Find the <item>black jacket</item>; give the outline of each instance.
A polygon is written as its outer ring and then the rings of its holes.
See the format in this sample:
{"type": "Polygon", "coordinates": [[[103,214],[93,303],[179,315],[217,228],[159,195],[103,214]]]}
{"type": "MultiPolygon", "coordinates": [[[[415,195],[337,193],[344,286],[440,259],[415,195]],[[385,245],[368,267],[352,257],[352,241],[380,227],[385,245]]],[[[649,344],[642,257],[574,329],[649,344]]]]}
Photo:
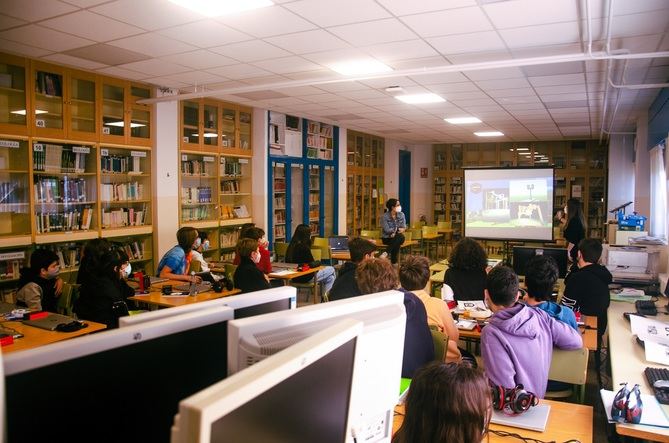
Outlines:
{"type": "Polygon", "coordinates": [[[566,240],[574,245],[570,252],[571,257],[574,263],[578,262],[577,261],[577,257],[578,247],[579,242],[585,238],[585,229],[583,225],[578,217],[573,217],[568,223],[564,230],[564,236],[566,240]]]}
{"type": "Polygon", "coordinates": [[[271,288],[263,273],[249,257],[242,257],[233,277],[234,284],[236,288],[240,289],[242,293],[252,292],[271,288]]]}
{"type": "Polygon", "coordinates": [[[563,297],[561,303],[566,306],[570,307],[575,311],[580,311],[582,314],[590,316],[597,316],[598,320],[598,333],[600,336],[604,334],[608,320],[607,316],[607,312],[610,302],[610,295],[608,286],[612,281],[612,276],[606,267],[598,264],[592,264],[570,273],[565,280],[565,288],[563,297]]]}
{"type": "Polygon", "coordinates": [[[445,274],[444,283],[450,286],[454,293],[455,300],[483,300],[486,280],[486,273],[484,269],[476,270],[464,270],[453,268],[448,268],[445,274]]]}
{"type": "MultiPolygon", "coordinates": [[[[305,264],[316,265],[320,265],[320,263],[315,262],[309,246],[299,243],[289,245],[289,246],[286,252],[286,257],[285,259],[287,263],[295,263],[300,265],[305,264]]],[[[314,278],[314,274],[293,278],[293,282],[303,283],[310,282],[314,278]]]]}
{"type": "Polygon", "coordinates": [[[106,324],[108,328],[114,328],[118,327],[118,313],[113,310],[114,303],[127,302],[127,298],[134,295],[134,290],[123,280],[113,280],[108,277],[101,277],[96,279],[84,278],[80,290],[80,295],[78,299],[75,303],[74,310],[80,319],[88,320],[106,324]]]}
{"type": "Polygon", "coordinates": [[[427,321],[427,315],[424,303],[413,293],[403,289],[399,289],[404,295],[404,304],[407,318],[406,320],[404,350],[402,368],[402,377],[407,378],[412,378],[416,370],[428,363],[434,360],[434,346],[431,333],[427,321]]]}
{"type": "Polygon", "coordinates": [[[329,300],[331,301],[349,298],[361,295],[361,292],[355,279],[355,271],[357,267],[356,263],[347,260],[342,266],[339,271],[338,275],[329,293],[329,300]]]}

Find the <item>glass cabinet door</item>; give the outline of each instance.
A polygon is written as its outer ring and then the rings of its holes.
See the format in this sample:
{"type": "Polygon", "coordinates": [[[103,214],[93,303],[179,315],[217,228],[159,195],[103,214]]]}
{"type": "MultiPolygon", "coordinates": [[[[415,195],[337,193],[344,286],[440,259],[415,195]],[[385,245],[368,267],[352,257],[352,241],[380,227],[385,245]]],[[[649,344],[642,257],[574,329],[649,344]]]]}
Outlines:
{"type": "Polygon", "coordinates": [[[30,236],[31,232],[30,190],[28,156],[28,141],[21,140],[0,139],[0,194],[3,198],[0,202],[0,238],[16,236],[30,236]]]}
{"type": "Polygon", "coordinates": [[[346,232],[348,236],[353,236],[357,235],[356,228],[356,219],[354,216],[354,202],[355,176],[350,172],[348,172],[347,177],[346,200],[347,203],[346,212],[347,229],[346,232]]]}
{"type": "Polygon", "coordinates": [[[41,64],[37,64],[34,74],[35,83],[34,88],[34,126],[37,133],[41,135],[54,136],[64,136],[64,89],[65,85],[64,80],[64,68],[45,66],[41,64]]]}
{"type": "Polygon", "coordinates": [[[130,119],[129,123],[130,127],[129,135],[132,143],[145,145],[150,144],[151,134],[151,105],[138,104],[136,100],[146,99],[151,98],[151,89],[149,88],[136,85],[130,85],[130,100],[131,104],[129,112],[130,119]]]}
{"type": "Polygon", "coordinates": [[[273,213],[272,225],[274,242],[286,242],[286,210],[287,206],[286,183],[286,168],[284,163],[276,162],[272,162],[272,181],[273,203],[272,207],[273,213]]]}
{"type": "Polygon", "coordinates": [[[27,116],[28,112],[27,108],[26,91],[26,69],[21,60],[8,56],[0,56],[0,129],[5,130],[9,132],[27,134],[27,116]]]}
{"type": "Polygon", "coordinates": [[[181,101],[182,121],[182,147],[189,149],[197,149],[200,143],[199,130],[200,121],[199,112],[199,103],[192,101],[181,101]]]}
{"type": "Polygon", "coordinates": [[[250,111],[239,111],[239,143],[238,148],[245,150],[251,150],[251,115],[250,111]]]}
{"type": "Polygon", "coordinates": [[[74,137],[89,139],[94,139],[96,135],[96,85],[94,76],[86,73],[73,73],[70,77],[69,100],[67,101],[68,105],[69,123],[69,134],[74,137]]]}
{"type": "Polygon", "coordinates": [[[219,142],[218,127],[218,106],[213,104],[204,104],[203,135],[203,142],[205,149],[209,151],[218,149],[219,142]]]}
{"type": "Polygon", "coordinates": [[[316,236],[320,235],[320,222],[321,218],[320,209],[320,166],[314,165],[308,165],[308,184],[309,188],[308,207],[308,223],[310,227],[312,236],[316,236]]]}
{"type": "Polygon", "coordinates": [[[115,82],[106,79],[102,85],[102,120],[101,139],[123,143],[126,135],[125,126],[125,88],[123,82],[115,82]]]}
{"type": "Polygon", "coordinates": [[[302,165],[298,164],[290,164],[290,187],[291,189],[290,218],[286,227],[291,231],[286,233],[290,239],[297,225],[304,223],[304,186],[304,170],[302,165]]]}
{"type": "Polygon", "coordinates": [[[221,143],[223,148],[231,148],[237,145],[235,136],[236,120],[236,111],[233,109],[224,107],[222,110],[222,139],[221,143]]]}

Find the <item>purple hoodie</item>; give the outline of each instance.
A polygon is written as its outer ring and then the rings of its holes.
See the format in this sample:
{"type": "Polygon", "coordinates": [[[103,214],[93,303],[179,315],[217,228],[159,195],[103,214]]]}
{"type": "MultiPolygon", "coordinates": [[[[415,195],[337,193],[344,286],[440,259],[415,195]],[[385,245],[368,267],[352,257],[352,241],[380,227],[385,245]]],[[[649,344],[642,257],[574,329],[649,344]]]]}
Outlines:
{"type": "Polygon", "coordinates": [[[510,389],[521,383],[526,390],[533,392],[540,398],[544,398],[552,354],[553,346],[566,350],[579,349],[583,346],[581,335],[568,325],[549,316],[546,312],[517,303],[513,306],[497,312],[491,317],[488,325],[481,332],[481,352],[487,377],[493,383],[510,389]]]}

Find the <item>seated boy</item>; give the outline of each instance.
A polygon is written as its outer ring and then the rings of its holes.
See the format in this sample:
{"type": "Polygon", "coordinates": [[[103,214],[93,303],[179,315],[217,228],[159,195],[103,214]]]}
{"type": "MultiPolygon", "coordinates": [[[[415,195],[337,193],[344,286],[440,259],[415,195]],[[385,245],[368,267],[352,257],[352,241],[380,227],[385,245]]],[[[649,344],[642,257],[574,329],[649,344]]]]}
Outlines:
{"type": "Polygon", "coordinates": [[[578,311],[585,315],[598,316],[598,336],[600,337],[604,334],[607,324],[607,312],[610,302],[610,297],[608,285],[612,282],[612,276],[608,269],[598,263],[602,253],[602,245],[597,239],[584,239],[578,244],[577,260],[578,270],[569,274],[565,281],[565,289],[562,304],[571,307],[574,311],[578,311]]]}
{"type": "Polygon", "coordinates": [[[529,306],[535,307],[544,311],[554,318],[567,324],[578,331],[578,327],[574,312],[570,309],[559,305],[550,300],[553,288],[558,279],[559,272],[557,264],[552,257],[538,255],[533,257],[527,262],[525,274],[525,284],[527,288],[527,292],[523,298],[523,302],[529,306]]]}
{"type": "Polygon", "coordinates": [[[358,265],[361,261],[367,258],[371,258],[377,249],[375,243],[362,238],[353,238],[348,242],[351,261],[346,261],[340,269],[332,287],[328,295],[329,300],[333,301],[362,295],[355,280],[355,272],[358,265]]]}
{"type": "Polygon", "coordinates": [[[521,383],[526,390],[533,392],[540,398],[544,398],[552,355],[553,346],[563,349],[578,349],[582,347],[581,335],[571,327],[549,316],[545,311],[532,308],[517,302],[519,295],[518,279],[512,269],[504,266],[497,266],[490,271],[486,278],[485,301],[493,313],[488,325],[481,332],[481,352],[487,377],[493,385],[511,388],[521,383]]]}

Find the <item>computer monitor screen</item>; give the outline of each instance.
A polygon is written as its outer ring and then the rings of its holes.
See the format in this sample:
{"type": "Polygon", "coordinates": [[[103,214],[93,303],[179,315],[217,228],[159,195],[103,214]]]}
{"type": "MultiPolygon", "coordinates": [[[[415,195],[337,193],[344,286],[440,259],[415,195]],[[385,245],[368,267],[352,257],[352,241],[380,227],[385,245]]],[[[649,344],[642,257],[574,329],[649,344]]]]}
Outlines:
{"type": "Polygon", "coordinates": [[[517,275],[525,275],[526,267],[529,260],[536,255],[543,255],[551,257],[556,261],[559,271],[559,278],[565,278],[568,269],[567,250],[564,248],[551,248],[521,247],[517,246],[513,248],[513,268],[517,275]]]}
{"type": "Polygon", "coordinates": [[[172,443],[194,443],[225,442],[229,443],[264,442],[309,442],[340,443],[346,440],[350,398],[356,355],[356,339],[362,328],[362,323],[348,319],[336,324],[197,394],[180,403],[179,416],[175,418],[172,443]]]}
{"type": "Polygon", "coordinates": [[[7,441],[16,442],[59,441],[67,442],[88,441],[119,441],[164,442],[169,440],[170,428],[180,400],[225,378],[227,373],[227,324],[234,314],[229,308],[219,307],[213,309],[74,339],[6,356],[4,360],[6,373],[7,441]]]}
{"type": "Polygon", "coordinates": [[[193,303],[177,307],[147,312],[120,318],[118,323],[121,328],[151,321],[167,318],[186,313],[204,310],[219,306],[226,306],[234,309],[234,319],[241,318],[296,308],[296,289],[290,285],[266,290],[226,297],[197,303],[193,303]]]}

